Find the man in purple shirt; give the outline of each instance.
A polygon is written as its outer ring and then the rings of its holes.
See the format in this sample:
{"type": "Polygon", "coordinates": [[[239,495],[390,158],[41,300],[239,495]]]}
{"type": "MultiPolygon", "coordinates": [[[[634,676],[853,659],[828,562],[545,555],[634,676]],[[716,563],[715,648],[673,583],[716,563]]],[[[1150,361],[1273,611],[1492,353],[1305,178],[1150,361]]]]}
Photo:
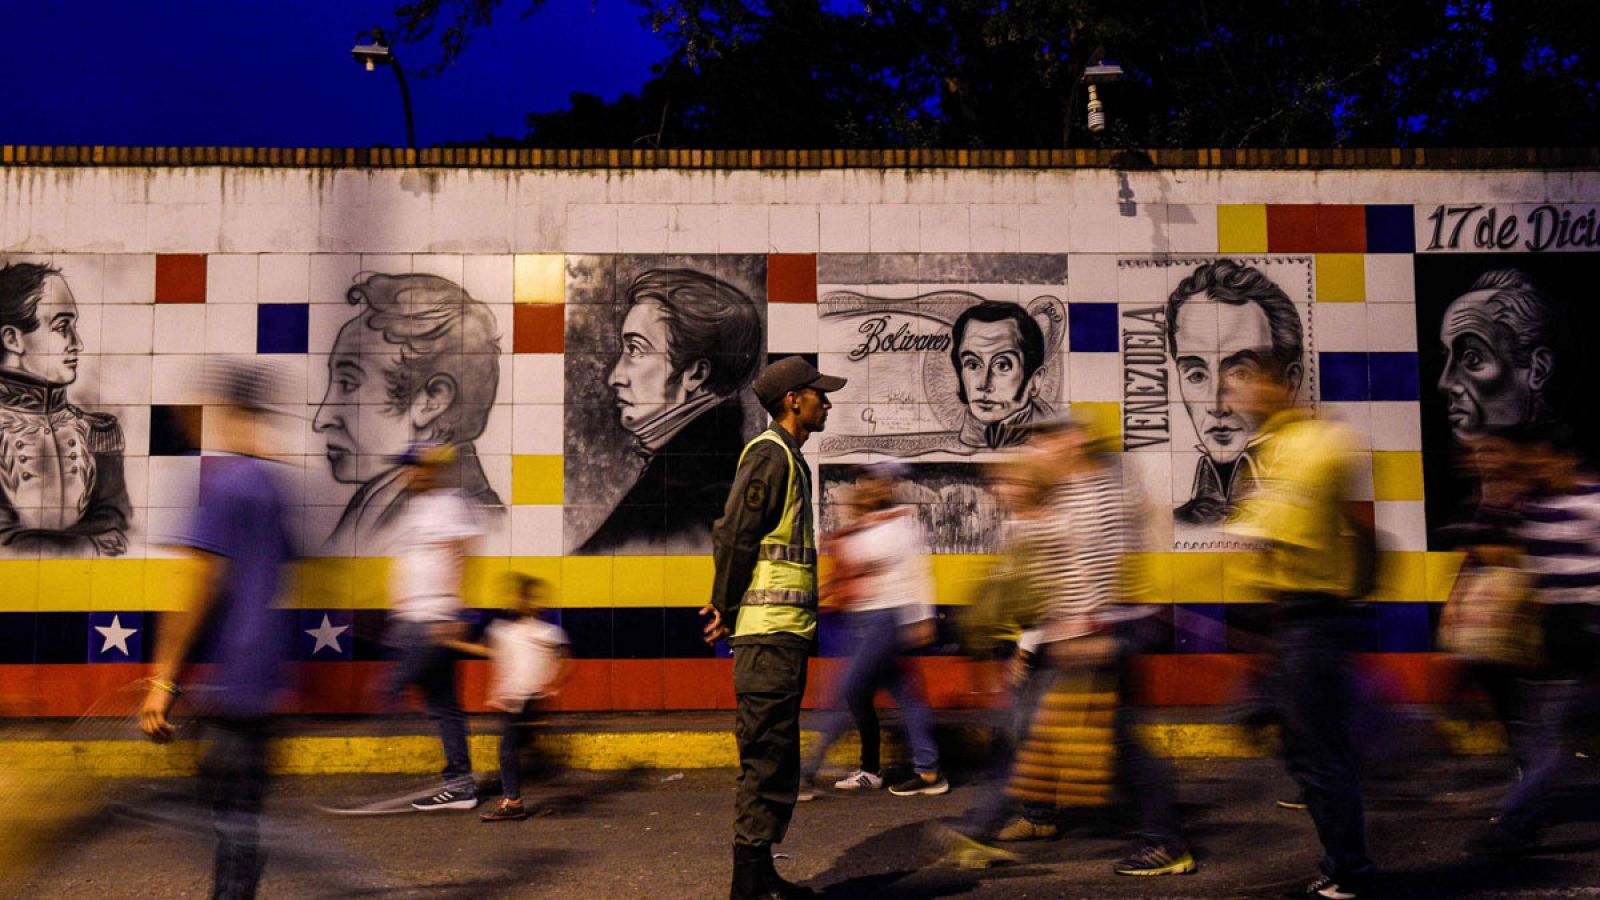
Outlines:
{"type": "Polygon", "coordinates": [[[258,822],[267,784],[267,755],[272,716],[287,685],[291,632],[286,618],[276,607],[283,566],[295,556],[291,498],[283,484],[279,465],[266,459],[271,424],[266,418],[267,379],[258,371],[240,365],[227,368],[216,381],[220,404],[207,410],[218,418],[220,448],[230,455],[206,457],[202,467],[198,506],[187,531],[176,540],[195,564],[193,580],[182,587],[183,611],[169,614],[159,640],[154,676],[141,715],[142,730],[157,743],[172,739],[173,727],[167,717],[181,691],[179,684],[198,649],[212,662],[193,707],[205,719],[208,746],[201,760],[201,789],[211,806],[218,843],[214,871],[215,897],[246,898],[255,896],[264,861],[259,845],[258,822]]]}

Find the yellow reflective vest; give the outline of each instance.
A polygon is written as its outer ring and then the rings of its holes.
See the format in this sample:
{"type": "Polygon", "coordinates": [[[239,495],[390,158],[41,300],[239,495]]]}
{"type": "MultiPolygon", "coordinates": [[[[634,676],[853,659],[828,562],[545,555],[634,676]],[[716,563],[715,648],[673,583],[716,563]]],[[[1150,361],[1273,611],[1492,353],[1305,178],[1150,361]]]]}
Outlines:
{"type": "Polygon", "coordinates": [[[788,463],[787,487],[782,514],[776,526],[760,540],[758,557],[750,582],[740,601],[733,634],[734,638],[790,632],[809,640],[816,635],[817,581],[817,555],[809,480],[788,444],[772,431],[765,431],[749,443],[741,454],[740,463],[757,442],[768,441],[781,448],[788,463]]]}

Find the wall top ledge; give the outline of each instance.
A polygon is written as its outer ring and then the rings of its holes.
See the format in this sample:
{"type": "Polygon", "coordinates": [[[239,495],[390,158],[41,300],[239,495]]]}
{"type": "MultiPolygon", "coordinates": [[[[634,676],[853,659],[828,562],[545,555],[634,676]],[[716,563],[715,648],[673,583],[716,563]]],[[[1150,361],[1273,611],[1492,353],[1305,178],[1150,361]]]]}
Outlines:
{"type": "Polygon", "coordinates": [[[744,149],[732,150],[656,149],[574,149],[467,147],[409,149],[398,148],[158,147],[0,145],[0,166],[165,167],[222,166],[276,168],[449,168],[611,170],[654,169],[724,170],[911,169],[1107,169],[1130,170],[1177,169],[1313,170],[1330,169],[1517,169],[1600,168],[1600,147],[1554,148],[1477,148],[1167,149],[1145,150],[1077,149],[995,150],[959,149],[744,149]]]}

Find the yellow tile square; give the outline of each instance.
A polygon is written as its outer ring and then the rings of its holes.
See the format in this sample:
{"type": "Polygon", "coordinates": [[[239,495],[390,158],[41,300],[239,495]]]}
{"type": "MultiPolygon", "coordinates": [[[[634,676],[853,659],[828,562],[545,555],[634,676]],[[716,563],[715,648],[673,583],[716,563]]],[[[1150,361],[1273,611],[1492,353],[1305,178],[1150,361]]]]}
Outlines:
{"type": "Polygon", "coordinates": [[[1069,404],[1074,417],[1082,416],[1089,424],[1091,432],[1095,439],[1104,441],[1104,447],[1111,451],[1119,451],[1121,447],[1121,404],[1113,401],[1080,401],[1069,404]]]}
{"type": "Polygon", "coordinates": [[[348,558],[332,557],[306,559],[294,567],[289,605],[293,607],[304,608],[346,609],[351,607],[353,594],[352,573],[352,561],[348,558]]]}
{"type": "Polygon", "coordinates": [[[561,505],[564,501],[563,458],[559,455],[514,455],[513,460],[513,505],[561,505]]]}
{"type": "Polygon", "coordinates": [[[355,557],[345,561],[351,582],[350,608],[371,609],[386,609],[390,607],[389,579],[391,562],[387,557],[355,557]]]}
{"type": "Polygon", "coordinates": [[[504,575],[509,571],[509,559],[505,557],[472,557],[467,560],[463,575],[463,604],[470,607],[503,608],[511,606],[515,599],[513,595],[508,593],[504,575]]]}
{"type": "Polygon", "coordinates": [[[562,591],[565,607],[608,607],[613,605],[613,556],[598,556],[594,557],[562,557],[562,591]]]}
{"type": "Polygon", "coordinates": [[[631,556],[619,555],[614,557],[612,597],[616,606],[662,606],[665,590],[665,557],[655,556],[631,556]]]}
{"type": "Polygon", "coordinates": [[[1424,493],[1421,451],[1372,451],[1372,464],[1374,500],[1383,501],[1419,501],[1424,499],[1424,493]]]}
{"type": "Polygon", "coordinates": [[[1440,603],[1447,601],[1454,587],[1456,579],[1464,562],[1465,554],[1450,552],[1430,552],[1425,554],[1424,573],[1426,595],[1424,599],[1429,602],[1440,603]]]}
{"type": "Polygon", "coordinates": [[[0,612],[35,612],[38,607],[40,569],[40,561],[36,559],[0,560],[0,583],[6,587],[0,591],[0,612]]]}
{"type": "Polygon", "coordinates": [[[91,602],[90,609],[99,611],[144,610],[146,593],[144,575],[145,561],[141,559],[102,559],[93,561],[91,572],[91,602]]]}
{"type": "Polygon", "coordinates": [[[1320,302],[1362,302],[1366,301],[1365,288],[1365,256],[1358,253],[1328,253],[1315,255],[1316,300],[1320,302]]]}
{"type": "Polygon", "coordinates": [[[1224,600],[1223,579],[1223,557],[1228,554],[1203,552],[1185,553],[1172,553],[1172,590],[1171,601],[1179,603],[1218,603],[1224,600]]]}
{"type": "Polygon", "coordinates": [[[81,559],[51,559],[39,561],[38,598],[38,609],[42,612],[69,611],[88,611],[91,607],[92,577],[91,560],[81,559]]]}
{"type": "Polygon", "coordinates": [[[947,605],[967,605],[971,603],[980,583],[985,579],[999,557],[994,555],[982,554],[940,554],[929,557],[935,585],[936,603],[947,605]]]}
{"type": "Polygon", "coordinates": [[[564,254],[519,254],[514,257],[514,275],[513,294],[515,303],[546,303],[559,304],[564,303],[565,269],[564,254]]]}
{"type": "Polygon", "coordinates": [[[1394,602],[1417,602],[1426,599],[1426,554],[1422,552],[1390,552],[1381,552],[1380,557],[1378,584],[1373,596],[1374,600],[1394,602]]]}
{"type": "Polygon", "coordinates": [[[1266,602],[1270,599],[1260,588],[1260,576],[1257,570],[1259,563],[1257,554],[1250,552],[1230,552],[1217,555],[1222,556],[1223,580],[1223,601],[1227,603],[1257,603],[1266,602]]]}
{"type": "Polygon", "coordinates": [[[143,569],[144,577],[145,607],[147,611],[184,611],[192,600],[201,569],[201,562],[191,558],[148,559],[143,569]]]}
{"type": "Polygon", "coordinates": [[[553,557],[514,557],[507,560],[508,571],[540,579],[547,583],[547,603],[553,608],[558,608],[564,605],[563,574],[562,558],[553,557]]]}
{"type": "Polygon", "coordinates": [[[1129,554],[1128,560],[1129,582],[1129,597],[1132,602],[1151,603],[1172,603],[1173,581],[1173,568],[1172,557],[1177,554],[1169,552],[1144,552],[1129,554]]]}
{"type": "Polygon", "coordinates": [[[688,606],[698,608],[709,602],[714,573],[714,565],[711,556],[669,556],[664,558],[664,576],[663,603],[669,606],[688,606]]]}
{"type": "Polygon", "coordinates": [[[1217,207],[1219,253],[1262,253],[1268,250],[1266,205],[1261,204],[1222,204],[1217,207]]]}

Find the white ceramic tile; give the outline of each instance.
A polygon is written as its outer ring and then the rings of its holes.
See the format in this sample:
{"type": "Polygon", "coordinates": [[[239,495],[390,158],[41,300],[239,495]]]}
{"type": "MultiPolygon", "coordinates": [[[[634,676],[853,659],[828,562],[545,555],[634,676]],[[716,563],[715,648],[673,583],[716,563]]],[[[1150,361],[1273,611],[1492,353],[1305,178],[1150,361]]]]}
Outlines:
{"type": "Polygon", "coordinates": [[[1167,207],[1167,224],[1171,251],[1175,253],[1217,253],[1219,245],[1216,204],[1172,204],[1167,207]]]}
{"type": "Polygon", "coordinates": [[[413,271],[413,255],[408,253],[383,253],[379,254],[363,254],[360,258],[360,271],[364,274],[372,273],[403,274],[413,271]]]}
{"type": "Polygon", "coordinates": [[[673,207],[671,230],[668,235],[668,250],[672,253],[713,253],[717,250],[718,214],[715,206],[704,204],[684,204],[673,207]]]}
{"type": "Polygon", "coordinates": [[[86,306],[99,306],[103,300],[105,269],[104,256],[97,254],[55,254],[49,261],[50,265],[59,270],[67,282],[80,309],[86,306]]]}
{"type": "Polygon", "coordinates": [[[147,543],[146,557],[154,559],[174,558],[183,554],[178,545],[190,526],[190,521],[193,514],[192,505],[181,507],[152,504],[144,510],[144,532],[147,543]]]}
{"type": "Polygon", "coordinates": [[[149,503],[149,458],[145,456],[135,456],[124,454],[122,461],[124,482],[130,504],[133,508],[133,518],[135,522],[142,518],[149,503]]]}
{"type": "Polygon", "coordinates": [[[204,400],[203,377],[205,356],[197,354],[180,355],[159,355],[152,358],[151,397],[150,402],[158,404],[197,404],[204,400]]]}
{"type": "Polygon", "coordinates": [[[918,250],[920,224],[918,207],[907,204],[873,205],[868,207],[869,227],[869,247],[871,253],[912,253],[918,250]]]}
{"type": "MultiPolygon", "coordinates": [[[[1370,407],[1372,448],[1381,451],[1418,451],[1422,450],[1421,417],[1421,403],[1414,401],[1371,402],[1370,407]]],[[[1423,389],[1431,389],[1430,385],[1423,389]]]]}
{"type": "Polygon", "coordinates": [[[869,206],[857,204],[845,205],[826,204],[820,207],[820,253],[860,253],[869,252],[870,244],[869,206]]]}
{"type": "Polygon", "coordinates": [[[1420,501],[1376,501],[1374,507],[1376,528],[1379,533],[1380,547],[1385,550],[1398,551],[1427,551],[1427,529],[1424,503],[1420,501]]]}
{"type": "Polygon", "coordinates": [[[512,496],[512,458],[510,454],[480,454],[479,458],[487,481],[501,499],[503,504],[510,504],[512,496]]]}
{"type": "MultiPolygon", "coordinates": [[[[517,404],[544,403],[561,403],[563,398],[563,354],[541,353],[537,354],[518,354],[514,356],[512,377],[513,385],[510,399],[517,404]]],[[[520,449],[516,452],[528,452],[520,449]]]]}
{"type": "Polygon", "coordinates": [[[512,413],[513,425],[513,449],[516,454],[559,455],[564,452],[564,407],[560,404],[520,404],[514,406],[512,413]]]}
{"type": "Polygon", "coordinates": [[[258,258],[257,303],[303,303],[309,300],[310,257],[306,254],[287,253],[283,254],[263,254],[258,258]]]}
{"type": "Polygon", "coordinates": [[[155,256],[150,254],[111,254],[104,258],[103,303],[109,304],[150,304],[154,303],[155,279],[155,256]]]}
{"type": "Polygon", "coordinates": [[[207,305],[205,345],[207,353],[220,354],[254,354],[256,350],[257,326],[257,311],[254,305],[207,305]]]}
{"type": "Polygon", "coordinates": [[[794,204],[790,205],[775,205],[770,208],[769,229],[769,251],[776,253],[816,253],[820,245],[820,212],[818,206],[811,204],[794,204]]]}
{"type": "MultiPolygon", "coordinates": [[[[490,305],[511,304],[514,298],[514,257],[509,254],[467,255],[463,260],[463,268],[460,284],[471,297],[490,305]]],[[[501,319],[503,328],[509,328],[510,319],[501,319]]]]}
{"type": "Polygon", "coordinates": [[[104,305],[101,316],[101,332],[99,352],[115,354],[147,354],[152,351],[154,331],[154,307],[150,305],[136,305],[128,303],[114,303],[104,305]]]}
{"type": "Polygon", "coordinates": [[[1359,451],[1371,449],[1369,436],[1371,428],[1370,404],[1366,402],[1324,402],[1317,404],[1317,415],[1346,425],[1349,429],[1350,438],[1353,443],[1352,449],[1359,451]]]}
{"type": "Polygon", "coordinates": [[[154,307],[153,338],[153,351],[158,354],[190,354],[205,347],[207,304],[159,304],[154,307]]]}
{"type": "Polygon", "coordinates": [[[345,305],[347,294],[363,270],[360,256],[352,254],[312,254],[308,262],[308,300],[313,304],[345,305]]]}
{"type": "MultiPolygon", "coordinates": [[[[1156,263],[1135,259],[1118,262],[1116,270],[1116,287],[1110,296],[1115,299],[1124,307],[1147,307],[1165,304],[1173,287],[1173,268],[1156,263]]],[[[1088,258],[1106,259],[1105,255],[1096,255],[1088,258]]],[[[1102,300],[1107,299],[1102,296],[1094,299],[1102,300]]]]}
{"type": "Polygon", "coordinates": [[[568,205],[565,232],[567,251],[577,253],[615,253],[618,248],[618,206],[603,204],[579,204],[568,205]]]}
{"type": "Polygon", "coordinates": [[[1374,498],[1371,462],[1370,454],[1358,454],[1352,469],[1352,477],[1349,489],[1349,499],[1357,501],[1368,501],[1374,498]]]}
{"type": "Polygon", "coordinates": [[[618,214],[618,251],[624,253],[663,253],[667,251],[671,221],[672,208],[664,204],[631,204],[620,207],[618,214]]]}
{"type": "Polygon", "coordinates": [[[256,303],[259,277],[258,256],[253,254],[210,254],[206,261],[206,303],[219,304],[256,303]]]}
{"type": "Polygon", "coordinates": [[[1364,351],[1368,349],[1368,326],[1366,303],[1324,303],[1318,305],[1315,311],[1315,338],[1317,351],[1364,351]]]}
{"type": "Polygon", "coordinates": [[[562,538],[563,530],[562,507],[555,505],[538,505],[534,506],[515,506],[510,509],[511,537],[511,555],[520,557],[531,556],[559,556],[563,553],[562,538]]]}
{"type": "Polygon", "coordinates": [[[1163,203],[1145,202],[1126,202],[1118,205],[1118,250],[1125,253],[1164,254],[1171,250],[1167,205],[1163,203]]]}
{"type": "Polygon", "coordinates": [[[745,205],[719,205],[717,209],[718,221],[717,229],[718,253],[767,253],[770,245],[768,208],[764,205],[749,204],[745,205]]]}
{"type": "Polygon", "coordinates": [[[303,541],[310,555],[321,557],[348,557],[354,554],[353,535],[347,531],[334,540],[330,540],[344,512],[344,505],[309,505],[305,508],[303,541]]]}
{"type": "Polygon", "coordinates": [[[950,253],[965,253],[971,251],[971,235],[969,207],[961,204],[937,204],[917,206],[919,217],[919,249],[925,253],[943,252],[950,253]]]}
{"type": "Polygon", "coordinates": [[[1366,300],[1370,303],[1415,303],[1415,281],[1412,254],[1366,254],[1364,258],[1366,300]]]}
{"type": "Polygon", "coordinates": [[[1072,240],[1071,207],[1055,204],[1028,204],[1017,207],[1021,252],[1044,253],[1067,252],[1071,247],[1072,240]]]}
{"type": "Polygon", "coordinates": [[[200,468],[200,456],[157,456],[149,458],[149,478],[150,506],[191,510],[197,503],[200,468]]]}
{"type": "Polygon", "coordinates": [[[512,541],[511,517],[508,513],[509,507],[498,507],[485,510],[484,534],[475,543],[473,550],[474,555],[497,559],[502,559],[511,555],[512,541]]]}
{"type": "MultiPolygon", "coordinates": [[[[1396,303],[1372,303],[1368,304],[1337,304],[1342,305],[1363,305],[1367,307],[1368,336],[1368,349],[1377,352],[1411,352],[1419,350],[1415,308],[1414,304],[1396,303]]],[[[1325,312],[1328,304],[1324,304],[1318,311],[1319,319],[1325,312]]]]}
{"type": "Polygon", "coordinates": [[[768,305],[768,352],[779,353],[811,353],[818,351],[818,307],[813,303],[773,303],[768,305]]]}
{"type": "MultiPolygon", "coordinates": [[[[1118,205],[1109,195],[1106,199],[1068,208],[1068,227],[1073,238],[1071,249],[1076,252],[1102,253],[1118,251],[1122,226],[1118,205]]],[[[1080,197],[1079,204],[1085,203],[1080,197]]]]}
{"type": "Polygon", "coordinates": [[[463,281],[463,257],[457,254],[439,253],[420,253],[412,256],[410,272],[430,274],[449,280],[458,285],[463,281]]]}
{"type": "Polygon", "coordinates": [[[1020,213],[1018,206],[994,204],[969,205],[969,237],[971,252],[984,253],[1020,253],[1021,243],[1020,213]]]}
{"type": "Polygon", "coordinates": [[[80,388],[94,388],[83,392],[83,402],[93,407],[123,404],[147,404],[151,402],[152,357],[145,354],[96,354],[84,357],[85,366],[80,375],[80,388]]]}
{"type": "Polygon", "coordinates": [[[1119,353],[1071,353],[1066,355],[1069,384],[1069,396],[1073,401],[1084,402],[1120,401],[1122,397],[1123,377],[1119,353]]]}

